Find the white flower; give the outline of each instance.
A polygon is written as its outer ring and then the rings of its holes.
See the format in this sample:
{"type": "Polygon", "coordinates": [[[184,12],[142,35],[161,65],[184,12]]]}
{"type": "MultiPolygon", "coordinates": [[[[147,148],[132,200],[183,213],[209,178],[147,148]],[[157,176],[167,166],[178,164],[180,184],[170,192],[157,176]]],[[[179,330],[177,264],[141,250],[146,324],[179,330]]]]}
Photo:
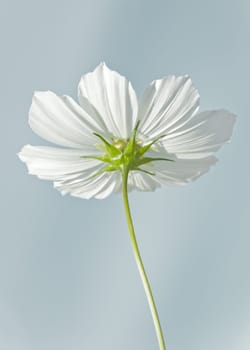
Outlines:
{"type": "Polygon", "coordinates": [[[217,161],[213,153],[230,139],[235,119],[234,115],[224,110],[209,111],[198,113],[199,105],[199,95],[188,76],[170,76],[152,82],[145,90],[139,102],[130,82],[126,78],[111,70],[104,64],[100,64],[94,71],[83,76],[79,84],[79,104],[67,96],[58,96],[51,91],[35,92],[29,114],[29,123],[34,132],[46,140],[63,147],[50,147],[25,145],[19,154],[20,159],[26,163],[30,174],[36,175],[40,178],[54,181],[54,187],[63,193],[83,198],[105,198],[113,192],[120,192],[122,184],[121,172],[124,162],[130,166],[128,184],[129,190],[151,191],[161,186],[176,184],[185,184],[207,172],[217,161]]]}

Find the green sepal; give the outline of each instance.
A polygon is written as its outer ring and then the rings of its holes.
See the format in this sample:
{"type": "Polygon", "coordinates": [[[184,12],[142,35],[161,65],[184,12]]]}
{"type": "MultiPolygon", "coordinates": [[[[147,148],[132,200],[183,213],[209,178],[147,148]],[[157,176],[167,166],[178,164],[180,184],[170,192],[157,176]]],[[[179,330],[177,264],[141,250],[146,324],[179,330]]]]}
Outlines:
{"type": "Polygon", "coordinates": [[[136,146],[136,136],[140,121],[138,120],[134,129],[133,130],[132,134],[128,141],[128,142],[124,151],[124,154],[128,156],[133,154],[134,152],[135,154],[136,146]]]}
{"type": "Polygon", "coordinates": [[[140,122],[138,120],[135,126],[129,139],[116,138],[112,139],[113,145],[109,142],[102,136],[97,133],[92,133],[101,140],[102,144],[98,146],[105,152],[103,155],[90,155],[82,156],[79,158],[88,159],[93,159],[98,160],[107,164],[102,168],[92,175],[95,176],[101,174],[105,172],[120,171],[124,171],[125,167],[128,171],[132,170],[136,170],[141,171],[150,175],[155,175],[154,173],[147,170],[141,169],[140,166],[157,161],[167,161],[171,162],[175,160],[167,158],[161,157],[148,157],[144,155],[151,147],[153,145],[166,135],[163,135],[155,139],[148,144],[143,146],[136,140],[137,133],[140,122]]]}
{"type": "Polygon", "coordinates": [[[150,171],[139,168],[135,169],[139,171],[140,171],[149,175],[155,176],[154,175],[156,174],[152,172],[150,172],[150,171]]]}
{"type": "Polygon", "coordinates": [[[157,142],[162,138],[166,136],[164,135],[163,135],[159,136],[159,137],[155,139],[151,142],[150,143],[139,148],[137,152],[139,156],[141,156],[147,152],[151,147],[151,146],[157,142]]]}
{"type": "Polygon", "coordinates": [[[138,166],[149,163],[155,161],[168,161],[172,162],[175,161],[171,159],[158,157],[159,158],[149,157],[143,157],[145,158],[140,158],[135,161],[135,165],[138,166]]]}
{"type": "Polygon", "coordinates": [[[90,155],[92,156],[80,156],[80,158],[87,159],[93,159],[108,163],[111,163],[112,161],[113,160],[109,157],[105,155],[103,156],[98,156],[92,155],[94,156],[90,155]]]}
{"type": "Polygon", "coordinates": [[[89,177],[92,178],[93,178],[106,172],[108,172],[117,171],[118,169],[117,167],[112,165],[113,164],[110,164],[106,166],[97,171],[89,177]]]}
{"type": "Polygon", "coordinates": [[[117,156],[121,154],[121,151],[111,144],[103,137],[100,135],[96,133],[92,133],[97,137],[103,142],[107,152],[111,157],[113,157],[117,156]]]}

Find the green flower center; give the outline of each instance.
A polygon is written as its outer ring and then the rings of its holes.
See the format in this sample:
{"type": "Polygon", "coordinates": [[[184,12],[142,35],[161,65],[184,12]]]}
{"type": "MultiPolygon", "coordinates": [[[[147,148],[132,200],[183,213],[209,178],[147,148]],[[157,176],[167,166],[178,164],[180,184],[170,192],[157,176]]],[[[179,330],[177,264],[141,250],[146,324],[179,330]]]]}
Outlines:
{"type": "Polygon", "coordinates": [[[147,156],[146,153],[162,136],[143,146],[141,141],[136,139],[139,123],[138,121],[129,139],[117,138],[113,138],[111,143],[107,141],[104,137],[96,133],[93,134],[102,142],[98,146],[103,150],[104,154],[100,156],[83,156],[80,158],[88,158],[100,160],[104,163],[104,167],[97,173],[99,174],[104,172],[121,171],[126,167],[128,171],[133,170],[137,170],[148,173],[153,176],[154,174],[141,168],[142,165],[155,161],[159,161],[161,160],[168,161],[172,161],[171,159],[158,157],[156,158],[147,156]]]}

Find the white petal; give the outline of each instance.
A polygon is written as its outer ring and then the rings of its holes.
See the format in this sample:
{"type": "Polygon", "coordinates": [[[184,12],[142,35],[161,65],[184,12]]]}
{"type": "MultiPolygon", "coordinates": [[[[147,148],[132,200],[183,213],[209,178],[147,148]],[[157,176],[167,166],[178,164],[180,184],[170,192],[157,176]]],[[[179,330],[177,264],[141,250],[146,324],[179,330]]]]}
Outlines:
{"type": "Polygon", "coordinates": [[[82,198],[87,199],[94,197],[98,199],[104,199],[113,192],[116,192],[116,189],[121,186],[121,176],[119,172],[107,172],[95,176],[91,176],[87,178],[80,176],[76,179],[61,181],[54,183],[54,187],[60,191],[64,194],[69,193],[73,196],[82,198]]]}
{"type": "Polygon", "coordinates": [[[199,107],[199,94],[192,84],[191,79],[187,76],[182,76],[178,77],[170,76],[160,80],[153,81],[145,91],[139,103],[139,120],[141,120],[140,129],[141,134],[150,139],[153,139],[169,132],[191,119],[192,117],[197,111],[199,107]]]}
{"type": "Polygon", "coordinates": [[[163,185],[180,185],[185,184],[196,179],[207,172],[217,161],[216,157],[212,156],[206,158],[200,159],[177,159],[173,162],[159,161],[155,161],[142,167],[147,171],[153,172],[157,181],[163,185]]]}
{"type": "Polygon", "coordinates": [[[130,191],[134,190],[143,191],[153,191],[157,188],[161,186],[156,177],[154,177],[148,174],[144,173],[140,171],[132,171],[129,173],[128,184],[128,190],[130,191]]]}
{"type": "Polygon", "coordinates": [[[102,133],[102,125],[92,118],[71,98],[67,96],[58,96],[52,92],[48,91],[42,92],[35,92],[33,98],[29,116],[29,122],[32,129],[40,136],[45,139],[58,145],[76,148],[81,148],[95,143],[96,139],[93,134],[93,132],[102,133]]]}
{"type": "Polygon", "coordinates": [[[102,165],[100,161],[92,159],[84,159],[80,157],[86,155],[85,150],[62,149],[43,146],[37,146],[25,145],[18,155],[21,160],[26,163],[30,174],[35,175],[42,179],[49,180],[63,180],[75,178],[80,175],[87,177],[94,172],[98,171],[102,165]]]}
{"type": "Polygon", "coordinates": [[[82,156],[87,154],[83,150],[63,149],[41,146],[37,147],[29,145],[25,145],[19,154],[20,159],[27,164],[30,174],[37,175],[39,178],[49,180],[54,180],[54,187],[56,188],[64,194],[69,193],[74,196],[84,198],[89,198],[93,197],[101,199],[106,197],[119,188],[121,188],[121,178],[120,173],[116,172],[109,173],[105,173],[98,175],[93,175],[104,166],[99,160],[79,158],[82,156]]]}
{"type": "Polygon", "coordinates": [[[109,130],[113,136],[118,137],[125,138],[129,137],[136,123],[137,115],[137,98],[131,84],[127,79],[116,72],[111,70],[104,64],[100,64],[94,71],[83,76],[80,81],[79,86],[79,101],[83,108],[90,110],[92,109],[92,115],[98,120],[102,118],[107,130],[109,130]],[[93,106],[92,108],[89,103],[93,106]]]}
{"type": "Polygon", "coordinates": [[[224,143],[229,141],[231,136],[235,120],[235,116],[230,112],[223,110],[219,110],[215,111],[208,111],[196,114],[187,124],[177,130],[167,134],[162,142],[167,151],[171,153],[174,153],[181,158],[201,158],[209,156],[219,149],[224,143]]]}

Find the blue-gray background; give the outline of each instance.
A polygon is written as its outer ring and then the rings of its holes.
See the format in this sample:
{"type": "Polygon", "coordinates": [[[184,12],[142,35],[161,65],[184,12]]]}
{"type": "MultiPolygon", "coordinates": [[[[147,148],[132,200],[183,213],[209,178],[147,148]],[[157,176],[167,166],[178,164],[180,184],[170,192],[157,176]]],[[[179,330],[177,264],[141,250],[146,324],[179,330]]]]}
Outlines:
{"type": "Polygon", "coordinates": [[[69,196],[63,197],[50,184],[28,175],[25,167],[15,155],[26,142],[37,145],[45,143],[28,128],[28,111],[34,90],[50,90],[75,97],[79,77],[103,61],[129,78],[139,94],[150,81],[168,74],[190,74],[201,95],[201,109],[226,108],[238,115],[232,141],[219,152],[220,162],[205,176],[187,187],[162,189],[154,193],[132,193],[131,203],[139,243],[159,310],[168,350],[250,350],[249,208],[249,150],[249,119],[250,5],[248,0],[133,1],[109,0],[35,1],[1,0],[0,8],[1,63],[0,67],[1,109],[1,192],[0,277],[0,348],[4,350],[158,349],[150,314],[132,254],[120,195],[115,195],[103,201],[75,199],[69,196]]]}

